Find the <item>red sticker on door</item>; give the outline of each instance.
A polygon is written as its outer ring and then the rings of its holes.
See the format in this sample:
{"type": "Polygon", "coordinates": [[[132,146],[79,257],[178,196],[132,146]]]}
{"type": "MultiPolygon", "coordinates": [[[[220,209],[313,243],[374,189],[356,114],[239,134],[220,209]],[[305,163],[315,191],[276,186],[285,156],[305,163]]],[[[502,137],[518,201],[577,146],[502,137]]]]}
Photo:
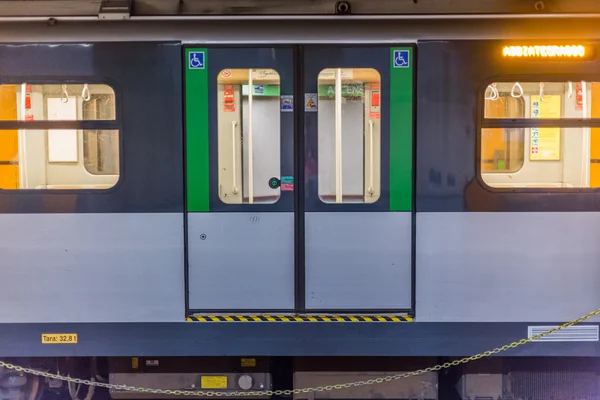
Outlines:
{"type": "Polygon", "coordinates": [[[225,85],[224,88],[224,106],[223,111],[226,112],[235,112],[235,94],[234,90],[233,85],[225,85]]]}
{"type": "Polygon", "coordinates": [[[575,110],[580,111],[584,110],[583,109],[583,88],[581,83],[577,83],[576,86],[576,99],[575,110]]]}

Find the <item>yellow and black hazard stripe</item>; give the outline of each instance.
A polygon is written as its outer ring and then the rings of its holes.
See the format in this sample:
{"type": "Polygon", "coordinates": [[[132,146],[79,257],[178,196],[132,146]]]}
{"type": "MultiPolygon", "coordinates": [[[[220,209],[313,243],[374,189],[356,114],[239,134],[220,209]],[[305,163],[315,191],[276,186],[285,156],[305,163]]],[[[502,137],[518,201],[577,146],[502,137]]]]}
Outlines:
{"type": "Polygon", "coordinates": [[[188,322],[281,322],[371,322],[382,322],[386,323],[395,322],[413,322],[412,317],[399,315],[194,315],[186,317],[188,322]]]}

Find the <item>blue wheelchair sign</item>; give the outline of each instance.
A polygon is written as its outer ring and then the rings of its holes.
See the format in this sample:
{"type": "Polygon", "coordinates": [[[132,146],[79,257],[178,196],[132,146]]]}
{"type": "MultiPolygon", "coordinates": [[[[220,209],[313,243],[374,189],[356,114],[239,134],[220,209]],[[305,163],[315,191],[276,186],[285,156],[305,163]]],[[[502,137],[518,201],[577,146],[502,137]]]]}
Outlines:
{"type": "Polygon", "coordinates": [[[189,52],[189,59],[188,61],[189,69],[204,69],[205,67],[204,51],[200,51],[198,52],[189,52]]]}
{"type": "Polygon", "coordinates": [[[394,50],[394,55],[393,53],[394,58],[393,63],[394,68],[409,68],[409,50],[394,50]]]}

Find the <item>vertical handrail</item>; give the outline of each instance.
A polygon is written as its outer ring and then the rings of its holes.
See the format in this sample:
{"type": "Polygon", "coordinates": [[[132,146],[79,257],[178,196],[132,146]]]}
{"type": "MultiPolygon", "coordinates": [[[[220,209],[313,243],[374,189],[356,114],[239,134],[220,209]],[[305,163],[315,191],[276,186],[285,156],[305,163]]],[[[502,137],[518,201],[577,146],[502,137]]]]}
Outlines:
{"type": "Polygon", "coordinates": [[[335,158],[336,166],[335,164],[336,176],[336,203],[342,203],[342,89],[341,68],[336,69],[335,98],[335,158]]]}
{"type": "Polygon", "coordinates": [[[254,201],[253,184],[253,118],[252,120],[253,112],[253,88],[252,69],[249,69],[248,99],[248,132],[247,136],[248,152],[248,181],[249,202],[251,205],[254,201]]]}
{"type": "MultiPolygon", "coordinates": [[[[18,157],[19,179],[20,177],[19,188],[24,189],[28,188],[27,175],[26,152],[26,143],[25,136],[28,129],[18,129],[18,157]]],[[[20,105],[20,120],[25,122],[26,118],[26,103],[27,83],[23,82],[21,86],[21,90],[20,105]]]]}
{"type": "Polygon", "coordinates": [[[370,183],[368,188],[368,192],[369,196],[373,196],[374,192],[374,148],[373,144],[374,140],[373,138],[374,132],[373,133],[374,127],[374,122],[373,120],[369,120],[369,125],[370,147],[370,183]]]}
{"type": "Polygon", "coordinates": [[[238,192],[237,182],[236,175],[236,167],[237,169],[236,162],[236,131],[237,121],[232,121],[232,161],[233,177],[233,181],[232,190],[233,194],[237,194],[238,192]]]}
{"type": "MultiPolygon", "coordinates": [[[[590,157],[590,128],[584,127],[582,130],[582,172],[581,176],[582,182],[582,187],[589,187],[589,179],[590,157]]],[[[587,85],[585,81],[582,81],[582,118],[585,119],[589,118],[587,107],[588,107],[587,90],[587,85]]]]}
{"type": "Polygon", "coordinates": [[[568,81],[568,98],[571,98],[572,96],[573,90],[572,86],[572,82],[570,81],[568,81]]]}

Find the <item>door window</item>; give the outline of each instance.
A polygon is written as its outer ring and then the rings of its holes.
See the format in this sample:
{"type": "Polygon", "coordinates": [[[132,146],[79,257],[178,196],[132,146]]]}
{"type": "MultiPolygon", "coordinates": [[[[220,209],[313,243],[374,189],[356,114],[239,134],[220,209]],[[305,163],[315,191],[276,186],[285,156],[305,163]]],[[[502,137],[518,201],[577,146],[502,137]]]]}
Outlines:
{"type": "Polygon", "coordinates": [[[275,203],[280,197],[280,188],[277,180],[280,174],[280,77],[277,71],[270,69],[223,69],[218,76],[218,181],[219,199],[225,203],[232,204],[275,203]]]}
{"type": "Polygon", "coordinates": [[[329,68],[321,71],[318,78],[318,191],[320,199],[326,203],[374,203],[379,199],[381,190],[380,184],[381,154],[380,146],[381,124],[380,112],[381,108],[381,77],[377,70],[370,68],[329,68]]]}

